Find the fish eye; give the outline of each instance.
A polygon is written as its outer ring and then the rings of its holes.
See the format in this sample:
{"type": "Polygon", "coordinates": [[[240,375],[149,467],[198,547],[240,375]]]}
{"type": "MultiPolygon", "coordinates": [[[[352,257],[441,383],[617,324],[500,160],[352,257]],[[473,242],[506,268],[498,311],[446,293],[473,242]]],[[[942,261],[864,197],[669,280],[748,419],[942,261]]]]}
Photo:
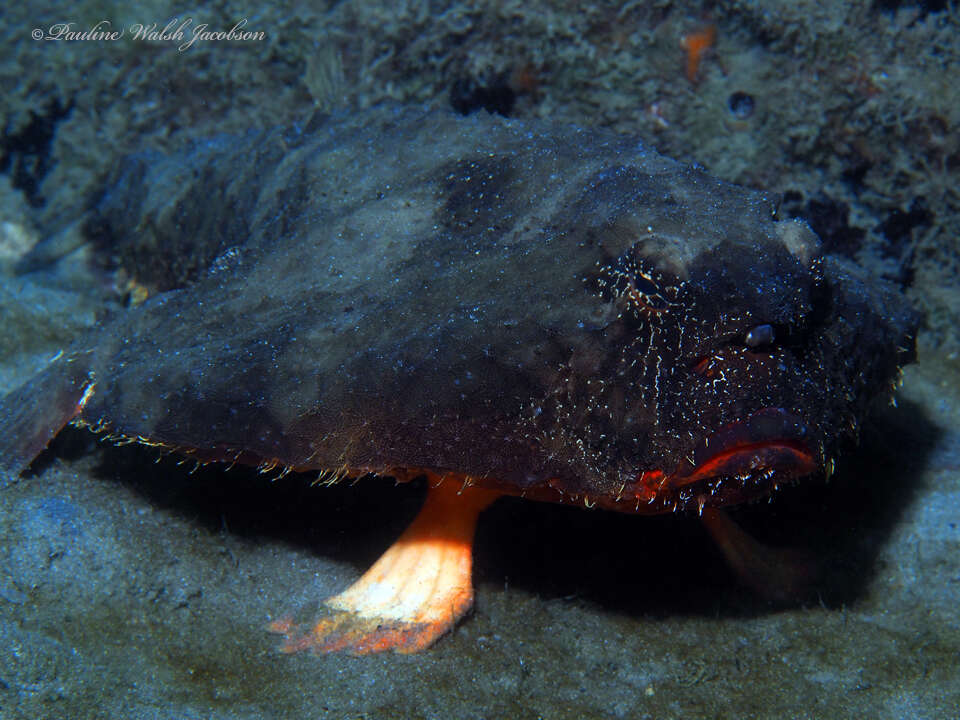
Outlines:
{"type": "Polygon", "coordinates": [[[769,324],[761,324],[752,328],[746,333],[745,340],[745,345],[750,348],[757,348],[765,345],[769,345],[773,343],[775,339],[775,335],[773,326],[769,324]]]}
{"type": "Polygon", "coordinates": [[[650,276],[638,270],[633,279],[635,288],[645,295],[655,295],[660,293],[660,288],[650,276]]]}

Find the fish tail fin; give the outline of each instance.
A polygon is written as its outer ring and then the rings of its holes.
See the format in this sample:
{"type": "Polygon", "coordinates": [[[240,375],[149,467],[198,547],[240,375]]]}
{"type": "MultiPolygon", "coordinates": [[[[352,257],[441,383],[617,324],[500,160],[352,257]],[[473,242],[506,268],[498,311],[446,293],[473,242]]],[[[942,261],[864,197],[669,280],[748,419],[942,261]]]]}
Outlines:
{"type": "Polygon", "coordinates": [[[85,404],[92,394],[95,384],[89,368],[89,354],[70,357],[61,356],[23,385],[0,399],[0,474],[5,475],[21,471],[41,452],[62,428],[81,413],[85,404]]]}

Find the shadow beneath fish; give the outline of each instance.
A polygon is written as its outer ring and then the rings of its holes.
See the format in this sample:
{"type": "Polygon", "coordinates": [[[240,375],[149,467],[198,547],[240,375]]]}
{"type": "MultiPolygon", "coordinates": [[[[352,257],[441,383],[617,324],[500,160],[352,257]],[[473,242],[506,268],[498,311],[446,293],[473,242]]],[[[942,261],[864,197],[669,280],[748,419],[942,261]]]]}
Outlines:
{"type": "MultiPolygon", "coordinates": [[[[861,599],[876,571],[876,559],[895,526],[924,487],[919,481],[941,432],[916,403],[901,400],[899,408],[882,407],[865,425],[859,450],[841,458],[832,481],[814,479],[781,490],[772,500],[743,505],[730,511],[738,524],[764,545],[812,559],[811,581],[800,590],[776,601],[748,590],[729,568],[694,513],[644,517],[504,498],[482,516],[476,537],[474,573],[478,587],[510,585],[546,599],[579,599],[616,612],[658,617],[685,615],[736,617],[764,615],[774,607],[818,604],[835,609],[861,599]]],[[[215,532],[226,532],[253,542],[283,543],[318,556],[366,568],[397,537],[416,514],[424,494],[423,481],[396,485],[391,479],[364,478],[327,487],[313,485],[311,474],[291,474],[276,481],[247,467],[212,464],[193,469],[193,461],[179,462],[177,456],[160,457],[157,450],[145,447],[100,445],[96,474],[129,487],[156,506],[215,532]]],[[[72,459],[89,452],[98,444],[89,432],[71,429],[60,434],[30,468],[37,475],[55,458],[72,459]]]]}

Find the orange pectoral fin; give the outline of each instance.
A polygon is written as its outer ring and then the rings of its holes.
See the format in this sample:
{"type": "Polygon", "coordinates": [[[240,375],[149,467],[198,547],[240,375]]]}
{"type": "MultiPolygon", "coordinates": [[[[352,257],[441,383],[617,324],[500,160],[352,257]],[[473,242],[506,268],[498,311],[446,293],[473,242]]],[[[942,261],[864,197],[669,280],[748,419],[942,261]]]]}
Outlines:
{"type": "Polygon", "coordinates": [[[704,508],[701,517],[702,523],[716,543],[728,564],[745,584],[766,599],[781,603],[791,602],[810,588],[817,574],[817,568],[811,556],[804,552],[789,548],[771,548],[756,541],[734,522],[725,511],[714,508],[704,508]]]}
{"type": "Polygon", "coordinates": [[[288,635],[283,650],[293,652],[307,649],[323,652],[346,651],[357,655],[388,651],[411,653],[425,649],[450,630],[473,605],[472,570],[472,548],[478,514],[500,495],[496,492],[472,487],[460,489],[455,482],[449,480],[429,489],[424,505],[410,526],[361,578],[343,592],[328,599],[325,603],[335,614],[318,622],[309,632],[299,636],[284,622],[274,623],[270,629],[288,635]]]}

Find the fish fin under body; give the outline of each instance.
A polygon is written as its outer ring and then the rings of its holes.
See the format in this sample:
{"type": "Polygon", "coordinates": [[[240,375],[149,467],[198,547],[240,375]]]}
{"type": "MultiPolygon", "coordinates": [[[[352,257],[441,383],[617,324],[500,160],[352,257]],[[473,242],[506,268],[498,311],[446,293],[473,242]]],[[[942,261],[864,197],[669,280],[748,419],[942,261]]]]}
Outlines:
{"type": "Polygon", "coordinates": [[[718,547],[727,563],[744,584],[766,599],[778,603],[790,603],[810,588],[817,574],[817,567],[809,553],[793,548],[778,548],[766,546],[752,537],[730,518],[725,510],[714,508],[704,508],[701,517],[702,523],[718,547]]]}
{"type": "Polygon", "coordinates": [[[43,451],[56,434],[67,424],[81,413],[86,402],[92,394],[95,384],[83,355],[76,357],[60,357],[26,383],[0,399],[0,472],[4,475],[20,472],[43,451]]]}
{"type": "Polygon", "coordinates": [[[325,605],[334,612],[303,633],[284,619],[271,624],[268,629],[286,635],[282,650],[289,653],[308,650],[324,653],[345,651],[358,656],[391,650],[402,653],[413,653],[426,649],[447,632],[469,611],[473,604],[472,555],[474,534],[479,514],[499,496],[498,492],[471,487],[462,489],[454,482],[446,481],[430,488],[421,511],[400,537],[361,578],[343,592],[326,600],[325,605]]]}

